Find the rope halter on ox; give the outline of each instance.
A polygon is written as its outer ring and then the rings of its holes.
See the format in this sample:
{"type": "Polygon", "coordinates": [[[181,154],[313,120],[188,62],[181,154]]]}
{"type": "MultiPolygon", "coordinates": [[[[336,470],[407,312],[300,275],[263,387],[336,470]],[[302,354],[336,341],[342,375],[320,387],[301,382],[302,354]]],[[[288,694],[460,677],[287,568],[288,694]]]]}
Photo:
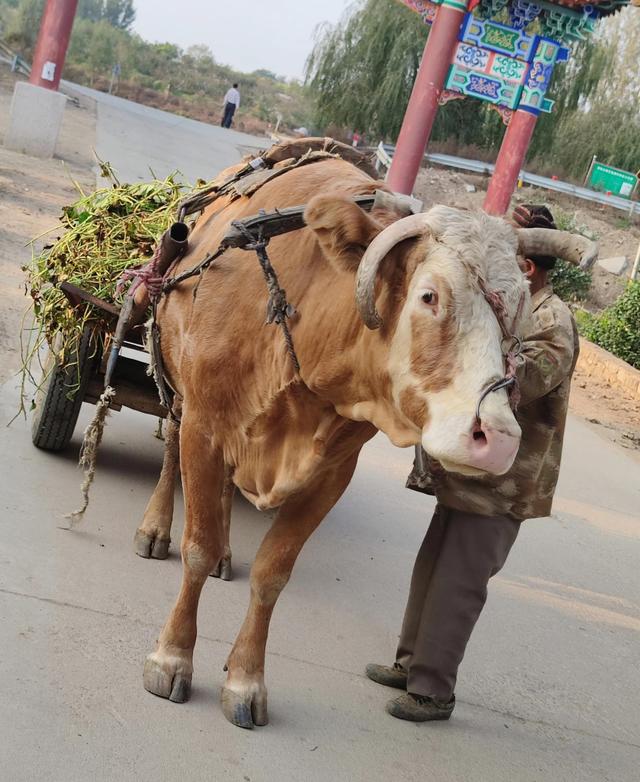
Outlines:
{"type": "Polygon", "coordinates": [[[485,299],[493,311],[502,333],[503,341],[509,346],[504,353],[506,369],[505,376],[488,385],[481,393],[476,409],[476,422],[479,426],[481,422],[480,408],[482,403],[489,394],[506,388],[512,409],[516,411],[520,398],[520,394],[517,376],[518,359],[522,350],[522,342],[515,332],[523,310],[525,299],[525,291],[521,293],[517,309],[510,327],[507,324],[507,314],[503,296],[499,291],[489,290],[481,277],[477,278],[478,285],[485,299]]]}

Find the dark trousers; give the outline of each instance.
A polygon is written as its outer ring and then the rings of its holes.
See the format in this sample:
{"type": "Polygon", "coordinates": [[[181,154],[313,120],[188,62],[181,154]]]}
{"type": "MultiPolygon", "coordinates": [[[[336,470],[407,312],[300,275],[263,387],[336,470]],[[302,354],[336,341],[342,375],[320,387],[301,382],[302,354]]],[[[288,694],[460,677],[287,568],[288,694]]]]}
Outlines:
{"type": "Polygon", "coordinates": [[[414,565],[408,601],[395,660],[408,672],[407,691],[413,694],[433,697],[448,702],[454,692],[459,664],[463,658],[468,641],[486,600],[488,580],[501,569],[518,534],[520,523],[503,516],[486,516],[458,511],[438,504],[414,565]]]}
{"type": "Polygon", "coordinates": [[[227,102],[224,107],[223,117],[221,122],[221,126],[226,128],[230,128],[232,123],[233,118],[236,108],[236,104],[229,102],[227,102]]]}

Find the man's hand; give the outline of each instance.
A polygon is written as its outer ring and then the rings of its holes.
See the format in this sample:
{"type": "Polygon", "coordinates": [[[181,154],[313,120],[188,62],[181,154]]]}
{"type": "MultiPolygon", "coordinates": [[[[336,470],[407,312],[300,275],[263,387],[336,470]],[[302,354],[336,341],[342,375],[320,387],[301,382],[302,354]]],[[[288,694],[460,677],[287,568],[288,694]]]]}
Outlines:
{"type": "Polygon", "coordinates": [[[557,229],[553,216],[548,208],[543,205],[534,205],[524,204],[516,207],[511,215],[515,223],[523,228],[540,228],[557,229]]]}

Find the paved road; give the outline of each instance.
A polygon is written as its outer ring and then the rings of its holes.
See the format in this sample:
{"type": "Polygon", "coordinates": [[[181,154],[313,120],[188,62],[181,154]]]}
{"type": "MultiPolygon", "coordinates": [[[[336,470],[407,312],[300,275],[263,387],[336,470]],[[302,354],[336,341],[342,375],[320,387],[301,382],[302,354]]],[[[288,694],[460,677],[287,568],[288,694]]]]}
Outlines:
{"type": "MultiPolygon", "coordinates": [[[[0,468],[6,480],[1,518],[0,599],[2,705],[0,759],[12,782],[40,781],[222,779],[255,781],[447,780],[635,782],[640,761],[638,643],[640,628],[638,569],[640,533],[638,463],[575,420],[570,422],[557,518],[527,523],[503,573],[495,579],[490,601],[463,664],[456,712],[450,724],[414,726],[391,719],[382,710],[389,693],[366,680],[361,671],[366,661],[391,659],[412,564],[433,501],[402,489],[410,458],[379,437],[366,448],[351,488],[307,545],[274,616],[267,660],[271,724],[250,734],[227,724],[218,707],[218,690],[224,680],[222,667],[247,606],[249,565],[269,521],[241,500],[234,509],[232,541],[237,577],[232,584],[211,580],[202,596],[193,701],[180,706],[152,697],[141,688],[141,668],[179,588],[180,564],[175,553],[167,562],[146,561],[133,556],[131,541],[161,462],[161,444],[153,438],[154,420],[128,411],[112,416],[104,442],[90,512],[79,531],[65,532],[63,514],[77,505],[80,476],[75,466],[79,437],[65,454],[55,456],[35,451],[22,421],[0,432],[0,468]]],[[[4,386],[0,426],[15,409],[15,394],[4,386]]],[[[179,540],[183,509],[179,501],[174,539],[179,540]]]]}
{"type": "MultiPolygon", "coordinates": [[[[0,390],[0,474],[4,475],[0,525],[0,737],[0,778],[13,782],[113,782],[244,780],[251,782],[374,782],[392,780],[451,782],[636,782],[640,758],[638,642],[640,638],[640,463],[630,452],[610,444],[582,422],[570,419],[555,518],[527,523],[503,572],[494,581],[489,602],[461,668],[456,713],[449,724],[415,725],[392,720],[382,709],[390,694],[361,675],[366,661],[392,659],[414,556],[434,501],[402,488],[411,457],[379,436],[366,446],[350,489],[306,546],[274,615],[267,659],[271,725],[248,733],[229,725],[217,705],[223,665],[247,607],[249,566],[269,521],[240,499],[234,507],[232,542],[237,579],[231,583],[210,580],[202,595],[192,701],[179,706],[146,694],[141,685],[142,664],[177,594],[180,578],[178,547],[184,507],[177,501],[174,554],[165,562],[141,560],[132,553],[132,538],[161,464],[161,443],[153,438],[154,420],[127,410],[112,416],[106,432],[90,509],[80,529],[65,532],[63,514],[77,505],[80,476],[75,466],[80,434],[65,453],[53,456],[33,449],[26,422],[3,426],[16,409],[16,389],[9,383],[0,390]]],[[[92,413],[85,405],[78,434],[92,413]]]]}
{"type": "Polygon", "coordinates": [[[157,177],[164,177],[178,169],[188,182],[194,183],[197,178],[209,179],[223,168],[237,161],[247,152],[268,147],[271,142],[267,139],[204,123],[138,104],[85,87],[64,83],[70,94],[83,96],[97,103],[97,130],[95,144],[96,151],[101,160],[111,163],[123,181],[149,180],[151,170],[157,177]]]}

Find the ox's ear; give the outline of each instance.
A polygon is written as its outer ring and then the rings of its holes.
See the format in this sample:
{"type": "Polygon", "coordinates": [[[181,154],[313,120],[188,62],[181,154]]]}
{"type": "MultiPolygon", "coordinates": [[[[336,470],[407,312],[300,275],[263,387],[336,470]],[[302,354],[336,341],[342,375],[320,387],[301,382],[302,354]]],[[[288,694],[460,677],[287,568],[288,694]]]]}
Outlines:
{"type": "Polygon", "coordinates": [[[306,224],[315,232],[324,254],[331,263],[340,270],[355,271],[367,247],[383,227],[362,209],[347,197],[322,195],[312,198],[305,210],[304,217],[306,224]]]}

